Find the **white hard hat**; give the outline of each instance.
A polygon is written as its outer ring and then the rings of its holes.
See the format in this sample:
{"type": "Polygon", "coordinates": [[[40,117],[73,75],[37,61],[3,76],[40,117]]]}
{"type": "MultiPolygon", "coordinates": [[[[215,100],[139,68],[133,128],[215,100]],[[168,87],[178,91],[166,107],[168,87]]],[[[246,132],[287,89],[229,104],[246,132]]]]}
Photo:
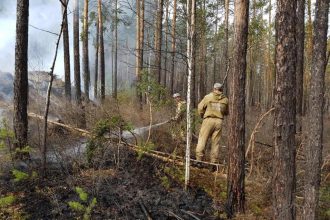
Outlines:
{"type": "Polygon", "coordinates": [[[173,98],[181,97],[180,93],[174,93],[173,96],[173,98]]]}
{"type": "Polygon", "coordinates": [[[222,88],[222,84],[220,83],[215,83],[213,87],[215,89],[221,89],[222,88]]]}

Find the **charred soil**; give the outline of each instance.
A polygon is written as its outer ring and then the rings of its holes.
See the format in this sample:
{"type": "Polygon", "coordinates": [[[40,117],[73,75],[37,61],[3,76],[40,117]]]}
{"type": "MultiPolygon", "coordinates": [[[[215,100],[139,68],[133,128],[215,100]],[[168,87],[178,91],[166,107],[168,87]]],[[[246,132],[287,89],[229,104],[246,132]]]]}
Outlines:
{"type": "MultiPolygon", "coordinates": [[[[176,219],[180,217],[184,219],[193,219],[192,215],[196,216],[201,219],[219,219],[222,207],[214,195],[221,195],[219,189],[225,191],[225,181],[219,177],[215,180],[215,175],[207,170],[198,171],[193,169],[192,174],[192,183],[190,189],[185,191],[182,184],[184,175],[183,168],[172,164],[168,164],[153,158],[143,155],[139,160],[137,154],[126,147],[122,146],[119,151],[120,161],[113,158],[108,158],[103,165],[96,168],[73,164],[69,168],[63,169],[59,167],[49,167],[46,178],[41,178],[41,174],[16,182],[11,172],[3,173],[1,180],[1,195],[11,195],[15,196],[15,202],[8,208],[1,208],[1,218],[10,219],[22,218],[33,219],[68,219],[81,218],[85,212],[74,210],[68,206],[69,202],[76,201],[87,206],[93,197],[98,201],[91,214],[91,219],[147,219],[147,213],[154,219],[176,219]],[[87,194],[89,198],[85,201],[80,201],[79,197],[75,191],[75,187],[81,187],[87,194]]],[[[32,173],[32,170],[38,170],[36,163],[33,168],[31,165],[27,173],[32,173]]],[[[118,152],[116,147],[108,150],[114,154],[118,152]]]]}

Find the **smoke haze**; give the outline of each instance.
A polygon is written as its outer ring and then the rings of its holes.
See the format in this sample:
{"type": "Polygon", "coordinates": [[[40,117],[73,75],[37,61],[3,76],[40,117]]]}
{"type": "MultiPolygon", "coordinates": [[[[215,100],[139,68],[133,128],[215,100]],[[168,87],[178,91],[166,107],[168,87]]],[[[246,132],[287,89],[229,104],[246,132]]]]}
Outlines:
{"type": "MultiPolygon", "coordinates": [[[[61,10],[59,0],[30,0],[29,21],[30,26],[29,29],[29,60],[28,62],[30,71],[39,70],[44,70],[49,71],[55,50],[55,44],[57,36],[36,29],[31,26],[33,26],[56,33],[58,33],[60,29],[61,17],[61,10]]],[[[7,72],[14,73],[15,55],[15,40],[16,18],[16,1],[6,0],[0,3],[1,12],[0,19],[1,30],[0,31],[0,70],[7,72]]],[[[59,58],[54,71],[60,75],[63,75],[63,56],[62,45],[60,45],[59,58]]]]}
{"type": "MultiPolygon", "coordinates": [[[[30,0],[29,15],[29,44],[28,65],[29,71],[49,71],[54,57],[57,36],[40,30],[41,29],[49,31],[58,34],[60,30],[62,17],[60,0],[30,0]]],[[[15,63],[15,53],[16,5],[17,1],[9,0],[0,0],[0,7],[0,71],[14,73],[15,63]]],[[[135,43],[134,38],[135,34],[134,21],[130,27],[122,25],[119,26],[118,59],[118,71],[119,79],[129,80],[131,82],[134,78],[134,56],[132,56],[132,51],[127,51],[127,41],[129,48],[133,48],[135,43]],[[128,62],[130,67],[126,67],[128,62]]],[[[104,36],[105,40],[106,76],[106,83],[111,85],[111,46],[109,40],[111,43],[111,32],[106,31],[104,36]]],[[[73,0],[70,0],[68,10],[68,19],[70,43],[71,77],[73,82],[73,35],[72,28],[73,14],[73,0]]],[[[90,65],[91,79],[93,79],[94,67],[94,53],[93,39],[95,35],[95,26],[91,24],[90,28],[89,45],[90,65]]],[[[63,79],[64,75],[63,48],[63,44],[61,39],[58,54],[57,61],[55,66],[54,73],[63,79]]],[[[90,6],[90,10],[96,10],[96,2],[91,1],[90,6]]],[[[80,18],[82,15],[83,1],[80,1],[80,18]]],[[[108,23],[104,25],[109,27],[108,23]]],[[[80,48],[82,51],[82,44],[80,48]]],[[[80,30],[81,32],[81,23],[80,30]]]]}

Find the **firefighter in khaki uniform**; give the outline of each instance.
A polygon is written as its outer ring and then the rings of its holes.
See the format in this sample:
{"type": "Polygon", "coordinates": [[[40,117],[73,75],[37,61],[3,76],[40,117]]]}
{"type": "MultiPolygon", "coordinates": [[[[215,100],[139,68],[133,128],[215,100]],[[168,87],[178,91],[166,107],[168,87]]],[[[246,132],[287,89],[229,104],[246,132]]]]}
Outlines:
{"type": "Polygon", "coordinates": [[[205,96],[202,101],[198,105],[198,113],[203,119],[202,125],[199,134],[198,143],[196,149],[196,159],[201,161],[203,160],[205,148],[208,139],[210,136],[212,141],[211,148],[211,153],[210,158],[212,163],[217,163],[219,158],[219,142],[221,135],[222,128],[222,124],[224,116],[228,114],[228,99],[222,92],[222,84],[218,83],[214,83],[213,92],[205,96]]]}
{"type": "Polygon", "coordinates": [[[184,121],[186,114],[186,101],[184,101],[179,93],[176,93],[172,95],[176,103],[176,111],[175,116],[170,119],[170,121],[172,121],[176,122],[172,130],[172,136],[175,138],[179,137],[180,139],[184,140],[185,132],[185,119],[184,121]]]}
{"type": "Polygon", "coordinates": [[[186,112],[186,102],[182,99],[180,94],[179,93],[175,93],[173,96],[174,99],[177,105],[176,112],[175,116],[172,118],[170,119],[173,121],[179,121],[183,120],[186,112]]]}

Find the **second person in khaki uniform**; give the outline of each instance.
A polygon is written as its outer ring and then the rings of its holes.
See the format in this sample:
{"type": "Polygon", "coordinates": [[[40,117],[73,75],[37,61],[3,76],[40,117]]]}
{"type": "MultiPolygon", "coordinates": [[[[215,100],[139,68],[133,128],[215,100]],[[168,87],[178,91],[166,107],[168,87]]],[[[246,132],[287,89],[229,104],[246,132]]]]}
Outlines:
{"type": "Polygon", "coordinates": [[[186,101],[184,101],[179,93],[175,93],[173,96],[174,99],[176,103],[176,111],[175,116],[169,120],[175,122],[172,127],[172,137],[175,139],[179,139],[179,141],[184,142],[185,138],[186,128],[186,101]]]}
{"type": "Polygon", "coordinates": [[[212,141],[211,148],[211,153],[210,158],[212,163],[217,163],[219,158],[219,143],[221,135],[222,127],[224,116],[228,114],[228,99],[222,92],[222,85],[219,83],[215,83],[214,86],[213,92],[205,96],[202,101],[198,105],[198,113],[203,119],[202,125],[199,134],[198,143],[196,149],[196,159],[202,161],[204,156],[206,143],[210,136],[212,141]]]}

